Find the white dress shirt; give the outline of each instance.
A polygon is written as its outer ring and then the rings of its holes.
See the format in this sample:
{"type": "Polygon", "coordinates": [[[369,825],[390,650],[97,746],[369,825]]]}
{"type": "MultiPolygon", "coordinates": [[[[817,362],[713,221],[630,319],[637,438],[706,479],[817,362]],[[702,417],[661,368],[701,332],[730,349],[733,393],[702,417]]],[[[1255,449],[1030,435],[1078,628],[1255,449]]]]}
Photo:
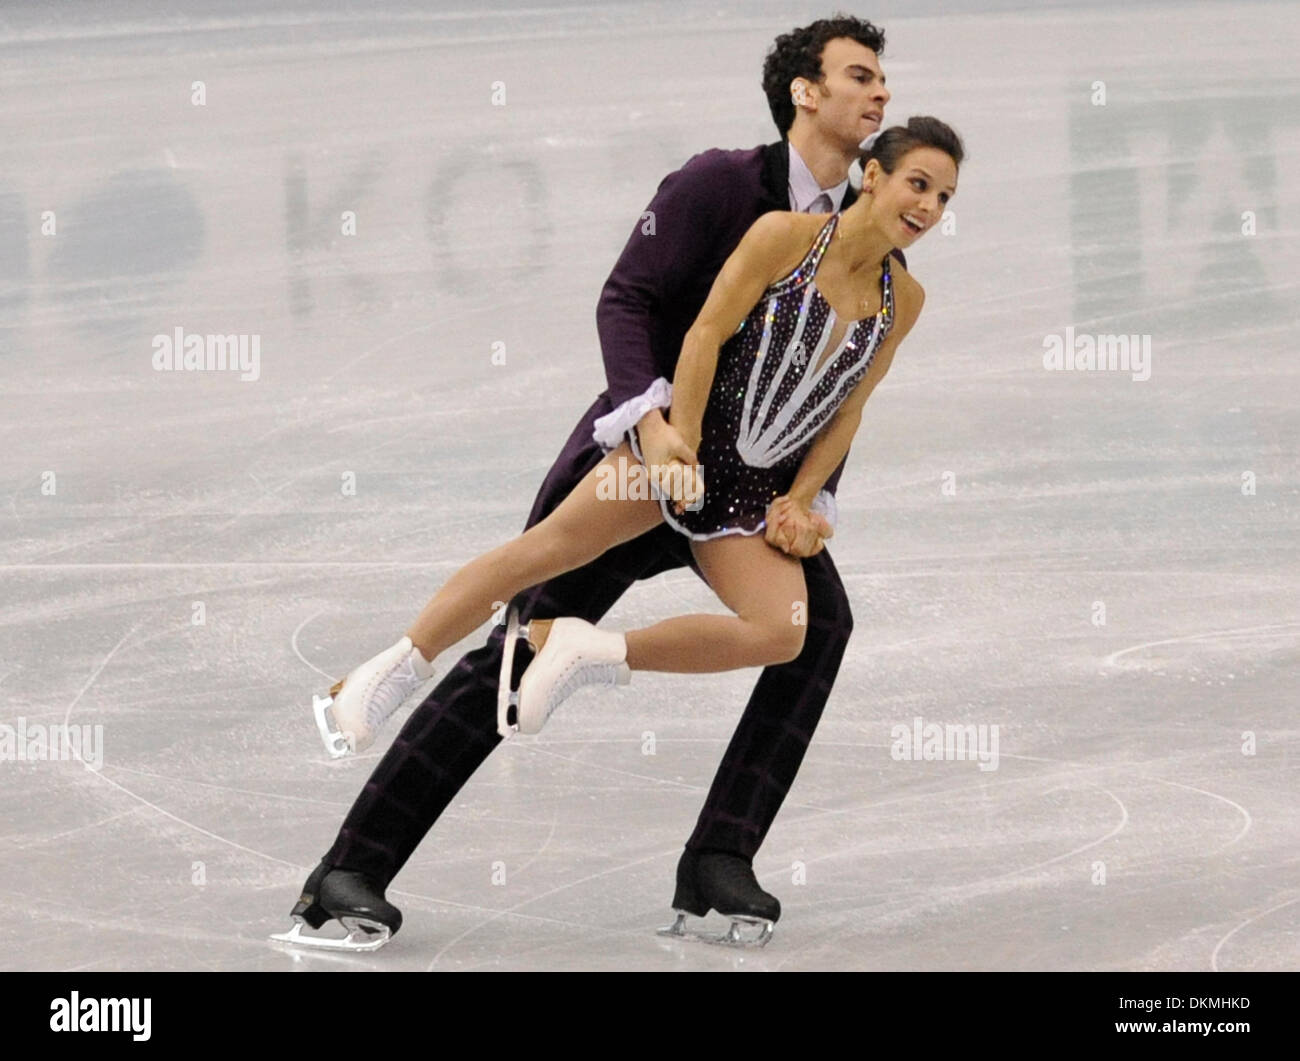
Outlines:
{"type": "Polygon", "coordinates": [[[789,179],[788,188],[791,210],[795,212],[830,213],[839,210],[849,183],[847,176],[843,181],[829,188],[822,189],[807,165],[791,143],[788,147],[789,157],[789,179]]]}

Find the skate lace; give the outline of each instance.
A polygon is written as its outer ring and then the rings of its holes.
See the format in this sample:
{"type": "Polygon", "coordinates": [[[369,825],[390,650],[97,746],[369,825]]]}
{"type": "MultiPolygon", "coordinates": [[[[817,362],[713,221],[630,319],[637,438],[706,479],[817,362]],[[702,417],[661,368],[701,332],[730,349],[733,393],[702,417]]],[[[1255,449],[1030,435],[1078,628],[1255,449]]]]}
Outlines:
{"type": "Polygon", "coordinates": [[[567,666],[560,679],[552,688],[552,694],[547,702],[546,717],[548,718],[560,704],[577,689],[590,685],[601,685],[616,686],[619,664],[607,663],[580,663],[575,661],[567,666]]]}
{"type": "Polygon", "coordinates": [[[390,670],[380,675],[365,701],[365,716],[367,725],[373,729],[382,725],[401,705],[423,681],[416,673],[408,655],[390,670]]]}

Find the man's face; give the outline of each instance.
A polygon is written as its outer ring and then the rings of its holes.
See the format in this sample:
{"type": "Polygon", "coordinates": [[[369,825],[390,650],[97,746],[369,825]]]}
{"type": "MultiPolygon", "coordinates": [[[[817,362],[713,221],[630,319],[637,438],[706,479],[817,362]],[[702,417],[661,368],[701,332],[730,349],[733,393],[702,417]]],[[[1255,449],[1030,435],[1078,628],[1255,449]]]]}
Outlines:
{"type": "Polygon", "coordinates": [[[882,127],[885,107],[890,97],[877,56],[871,49],[849,38],[836,38],[827,42],[822,53],[823,81],[812,89],[817,109],[809,115],[824,135],[843,144],[846,150],[853,150],[865,138],[882,127]]]}

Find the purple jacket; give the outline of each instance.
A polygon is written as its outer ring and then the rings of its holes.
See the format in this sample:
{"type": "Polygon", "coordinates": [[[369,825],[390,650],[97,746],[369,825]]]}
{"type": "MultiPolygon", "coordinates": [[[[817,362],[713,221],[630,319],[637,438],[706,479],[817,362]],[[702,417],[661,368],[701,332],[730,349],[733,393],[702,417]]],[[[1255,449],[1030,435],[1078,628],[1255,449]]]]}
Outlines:
{"type": "MultiPolygon", "coordinates": [[[[784,142],[745,150],[708,150],[693,157],[680,169],[667,175],[638,221],[601,294],[597,310],[597,322],[611,401],[615,406],[645,391],[657,376],[672,380],[684,336],[695,320],[723,263],[758,216],[772,210],[788,210],[788,150],[784,142]]],[[[851,188],[846,191],[846,204],[852,195],[851,188]]]]}

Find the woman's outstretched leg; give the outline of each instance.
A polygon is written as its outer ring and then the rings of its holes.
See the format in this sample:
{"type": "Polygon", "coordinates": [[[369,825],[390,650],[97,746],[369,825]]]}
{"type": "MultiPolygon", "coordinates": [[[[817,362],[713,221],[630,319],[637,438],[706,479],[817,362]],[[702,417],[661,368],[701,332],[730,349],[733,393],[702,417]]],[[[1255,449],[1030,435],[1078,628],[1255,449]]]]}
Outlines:
{"type": "Polygon", "coordinates": [[[609,498],[598,487],[604,479],[627,483],[627,469],[640,468],[626,441],[595,466],[550,515],[513,540],[474,559],[457,571],[428,603],[407,632],[412,644],[430,661],[487,621],[501,602],[507,602],[524,589],[580,567],[614,547],[655,528],[663,519],[658,501],[609,498]]]}
{"type": "Polygon", "coordinates": [[[612,474],[616,482],[627,483],[626,469],[639,467],[626,442],[601,461],[547,517],[514,540],[473,560],[454,575],[426,606],[403,639],[351,672],[330,690],[330,699],[315,702],[317,724],[330,755],[337,757],[368,748],[384,723],[433,673],[432,660],[489,619],[496,601],[508,601],[521,591],[589,563],[609,549],[641,535],[663,521],[658,501],[628,499],[622,489],[610,493],[602,488],[612,474]]]}

